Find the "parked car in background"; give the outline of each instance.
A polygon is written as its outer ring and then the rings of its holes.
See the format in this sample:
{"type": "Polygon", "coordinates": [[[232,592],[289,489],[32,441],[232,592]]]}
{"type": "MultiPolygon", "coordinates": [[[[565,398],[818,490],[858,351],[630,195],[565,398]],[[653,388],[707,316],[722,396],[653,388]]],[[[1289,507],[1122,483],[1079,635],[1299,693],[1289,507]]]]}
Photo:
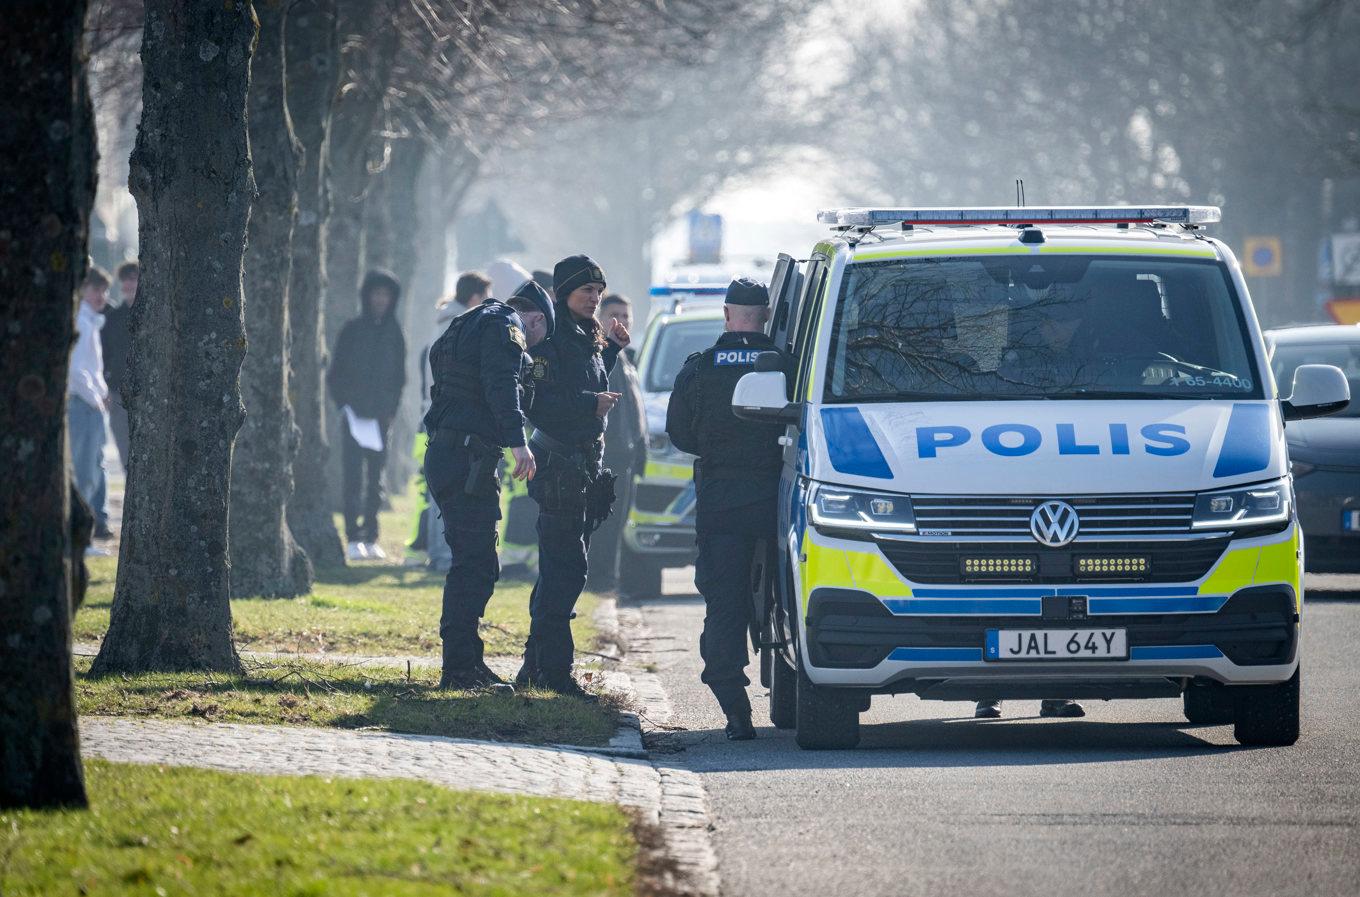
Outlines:
{"type": "Polygon", "coordinates": [[[1286,432],[1299,515],[1305,538],[1306,569],[1315,572],[1360,572],[1360,325],[1315,325],[1267,331],[1272,371],[1283,392],[1300,364],[1328,364],[1342,369],[1350,382],[1352,400],[1344,410],[1331,416],[1287,422],[1286,432]]]}

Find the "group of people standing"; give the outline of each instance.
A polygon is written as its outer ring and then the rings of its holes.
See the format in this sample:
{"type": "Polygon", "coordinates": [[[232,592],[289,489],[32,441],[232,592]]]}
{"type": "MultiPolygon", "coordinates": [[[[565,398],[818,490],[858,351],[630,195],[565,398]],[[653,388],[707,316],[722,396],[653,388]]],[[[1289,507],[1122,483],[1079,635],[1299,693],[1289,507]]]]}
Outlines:
{"type": "MultiPolygon", "coordinates": [[[[109,524],[107,473],[104,462],[106,446],[111,436],[125,471],[129,463],[129,429],[124,393],[127,386],[130,339],[129,321],[139,285],[140,270],[136,262],[120,264],[115,273],[119,295],[117,304],[109,304],[109,292],[113,284],[108,274],[98,266],[90,263],[79,289],[79,307],[76,320],[77,339],[71,355],[68,374],[68,429],[74,487],[94,515],[94,540],[109,540],[114,534],[109,524]]],[[[86,550],[87,555],[108,555],[108,551],[95,543],[86,550]]]]}
{"type": "MultiPolygon", "coordinates": [[[[424,475],[442,515],[453,560],[446,579],[440,630],[443,647],[441,688],[507,687],[485,663],[478,625],[498,581],[497,524],[501,514],[496,466],[504,450],[511,451],[513,477],[528,481],[529,494],[538,506],[539,574],[530,597],[531,631],[515,682],[592,700],[572,676],[574,607],[587,581],[591,533],[609,516],[616,488],[605,458],[636,466],[645,447],[645,422],[621,421],[621,448],[611,452],[609,418],[629,384],[627,378],[611,379],[631,341],[628,304],[599,315],[607,286],[602,268],[586,255],[564,258],[552,271],[552,294],[529,278],[507,300],[492,299],[455,317],[429,350],[431,382],[424,475]]],[[[704,676],[727,718],[726,735],[736,741],[754,737],[746,678],[748,629],[752,614],[750,575],[758,551],[773,544],[782,426],[738,420],[729,406],[737,381],[764,351],[780,354],[764,331],[770,312],[766,287],[740,278],[729,286],[725,305],[726,331],[713,348],[690,357],[677,379],[668,411],[667,430],[675,446],[696,455],[698,557],[696,580],[708,607],[701,642],[704,676]]]]}

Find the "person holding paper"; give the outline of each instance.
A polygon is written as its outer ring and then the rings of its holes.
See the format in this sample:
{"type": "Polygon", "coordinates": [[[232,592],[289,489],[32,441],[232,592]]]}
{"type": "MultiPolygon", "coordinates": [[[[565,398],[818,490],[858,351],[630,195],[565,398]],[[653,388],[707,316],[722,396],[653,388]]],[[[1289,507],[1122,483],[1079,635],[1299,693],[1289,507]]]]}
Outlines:
{"type": "Polygon", "coordinates": [[[378,512],[382,502],[382,473],[385,463],[389,428],[397,412],[405,382],[405,341],[395,314],[401,291],[400,283],[391,273],[377,269],[366,272],[360,291],[361,314],[345,324],[338,335],[327,374],[328,391],[340,413],[343,484],[343,500],[348,560],[383,559],[387,555],[378,545],[378,512]]]}

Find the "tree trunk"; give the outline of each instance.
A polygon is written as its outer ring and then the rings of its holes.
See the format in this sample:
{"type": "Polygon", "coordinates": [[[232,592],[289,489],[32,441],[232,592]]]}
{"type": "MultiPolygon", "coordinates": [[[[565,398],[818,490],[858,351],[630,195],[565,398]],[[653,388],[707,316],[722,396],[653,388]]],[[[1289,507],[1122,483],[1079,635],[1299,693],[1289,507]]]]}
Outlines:
{"type": "Polygon", "coordinates": [[[66,424],[68,365],[74,330],[74,292],[85,265],[89,219],[95,191],[94,120],[87,90],[85,57],[80,45],[86,6],[84,0],[21,4],[8,8],[0,35],[0,77],[8,92],[0,141],[0,294],[5,299],[5,325],[0,335],[0,539],[0,807],[83,806],[86,802],[75,715],[71,661],[71,614],[76,570],[84,561],[68,542],[70,489],[67,469],[66,424]]]}
{"type": "Polygon", "coordinates": [[[407,387],[403,392],[397,416],[392,425],[390,440],[393,450],[387,453],[386,477],[393,494],[404,491],[416,469],[412,450],[414,437],[419,427],[419,350],[429,341],[428,330],[413,327],[427,307],[432,309],[438,297],[423,294],[417,287],[415,278],[430,224],[427,218],[430,207],[439,205],[436,196],[418,190],[429,154],[425,143],[416,138],[395,143],[382,195],[389,254],[387,264],[403,285],[403,304],[397,311],[406,337],[407,353],[407,387]]]}
{"type": "Polygon", "coordinates": [[[233,441],[243,418],[239,374],[246,346],[242,312],[242,262],[253,187],[246,129],[246,101],[257,26],[250,2],[185,4],[175,0],[147,0],[142,53],[144,76],[142,117],[130,165],[130,187],[139,207],[141,276],[129,364],[132,457],[128,473],[120,561],[109,630],[92,670],[98,674],[155,670],[240,670],[232,641],[227,523],[233,441]]]}
{"type": "Polygon", "coordinates": [[[339,45],[334,0],[299,0],[289,8],[286,32],[287,90],[290,114],[304,155],[298,170],[298,216],[293,236],[293,264],[288,307],[293,340],[290,351],[292,404],[299,433],[299,447],[294,462],[294,491],[287,507],[288,524],[295,537],[316,566],[342,566],[346,559],[333,518],[326,470],[330,453],[322,382],[325,363],[322,301],[326,288],[326,253],[330,195],[325,176],[326,146],[336,85],[339,45]]]}
{"type": "Polygon", "coordinates": [[[248,122],[251,162],[257,193],[251,212],[244,270],[247,351],[240,375],[246,415],[233,454],[229,528],[232,596],[294,597],[310,591],[313,575],[312,564],[289,530],[285,509],[292,491],[292,464],[299,441],[289,400],[289,292],[294,222],[297,216],[296,172],[299,156],[285,95],[285,11],[279,0],[267,0],[256,7],[261,34],[251,62],[248,122]]]}

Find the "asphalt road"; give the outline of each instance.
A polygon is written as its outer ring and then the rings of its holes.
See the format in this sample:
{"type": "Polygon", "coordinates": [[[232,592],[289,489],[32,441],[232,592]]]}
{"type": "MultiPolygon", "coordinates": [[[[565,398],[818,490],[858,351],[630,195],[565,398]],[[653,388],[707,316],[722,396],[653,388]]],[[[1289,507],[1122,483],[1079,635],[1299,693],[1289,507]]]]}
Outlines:
{"type": "Polygon", "coordinates": [[[1037,702],[1007,702],[1003,720],[975,721],[970,704],[925,702],[911,696],[877,698],[864,717],[862,747],[852,752],[805,752],[768,722],[766,690],[751,686],[759,737],[753,742],[731,744],[723,738],[721,713],[700,680],[697,644],[704,609],[689,579],[668,572],[667,597],[642,605],[654,638],[659,672],[684,731],[654,739],[653,749],[674,765],[700,772],[709,793],[724,893],[728,895],[1136,895],[1360,895],[1360,737],[1355,709],[1360,652],[1360,576],[1311,578],[1304,616],[1304,733],[1293,748],[1241,748],[1234,743],[1230,726],[1193,726],[1185,722],[1178,699],[1089,703],[1085,720],[1040,720],[1037,702]]]}

